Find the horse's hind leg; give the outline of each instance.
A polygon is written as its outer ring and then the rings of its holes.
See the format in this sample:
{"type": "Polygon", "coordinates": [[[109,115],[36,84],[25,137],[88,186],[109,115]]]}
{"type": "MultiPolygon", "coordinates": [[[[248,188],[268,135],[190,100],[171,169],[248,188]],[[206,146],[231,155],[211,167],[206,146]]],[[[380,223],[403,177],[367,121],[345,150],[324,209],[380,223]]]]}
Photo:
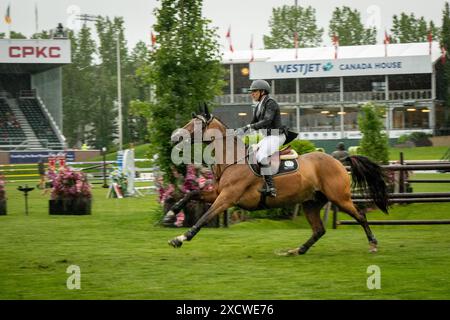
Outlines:
{"type": "Polygon", "coordinates": [[[307,201],[303,203],[303,208],[306,217],[311,226],[313,233],[311,237],[298,249],[298,254],[305,254],[311,246],[321,238],[326,232],[320,217],[320,211],[323,206],[327,203],[327,200],[322,198],[317,200],[311,201],[307,201]]]}
{"type": "Polygon", "coordinates": [[[341,210],[346,213],[353,217],[363,228],[365,232],[368,239],[370,248],[369,249],[370,252],[376,252],[377,250],[377,245],[378,243],[370,228],[365,215],[363,212],[357,210],[351,200],[350,200],[345,201],[340,203],[336,203],[341,210]]]}

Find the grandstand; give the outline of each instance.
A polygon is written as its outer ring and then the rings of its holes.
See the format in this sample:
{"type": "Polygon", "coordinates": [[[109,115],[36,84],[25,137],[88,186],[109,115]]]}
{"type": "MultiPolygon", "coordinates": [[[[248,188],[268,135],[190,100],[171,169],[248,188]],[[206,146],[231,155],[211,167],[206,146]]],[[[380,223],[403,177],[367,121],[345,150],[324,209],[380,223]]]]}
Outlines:
{"type": "Polygon", "coordinates": [[[62,38],[43,40],[24,40],[4,39],[0,40],[0,150],[7,151],[23,150],[27,151],[62,150],[66,148],[65,139],[62,133],[62,89],[61,67],[71,62],[70,40],[62,38]]]}
{"type": "Polygon", "coordinates": [[[447,89],[442,85],[443,72],[439,42],[427,43],[409,43],[382,45],[341,46],[336,59],[334,47],[303,48],[299,49],[240,50],[223,52],[222,64],[227,71],[224,78],[226,85],[223,95],[216,97],[217,108],[213,111],[230,127],[240,127],[250,122],[253,114],[251,97],[247,92],[253,79],[266,79],[272,86],[272,94],[280,105],[282,123],[299,132],[299,138],[313,141],[316,145],[332,151],[338,141],[345,141],[347,146],[358,145],[361,134],[358,127],[357,119],[362,105],[369,101],[385,106],[385,131],[393,142],[402,135],[417,132],[432,134],[448,134],[450,129],[446,125],[445,121],[450,111],[445,105],[444,94],[447,89]]]}

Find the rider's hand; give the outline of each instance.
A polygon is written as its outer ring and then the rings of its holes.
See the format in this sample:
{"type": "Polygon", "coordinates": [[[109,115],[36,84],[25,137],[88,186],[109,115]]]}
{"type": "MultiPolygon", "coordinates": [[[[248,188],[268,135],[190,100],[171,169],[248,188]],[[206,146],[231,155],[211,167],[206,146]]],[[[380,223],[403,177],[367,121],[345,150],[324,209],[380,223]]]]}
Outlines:
{"type": "Polygon", "coordinates": [[[235,134],[238,136],[240,136],[244,135],[246,131],[250,129],[250,125],[246,125],[245,127],[242,127],[235,130],[235,134]]]}

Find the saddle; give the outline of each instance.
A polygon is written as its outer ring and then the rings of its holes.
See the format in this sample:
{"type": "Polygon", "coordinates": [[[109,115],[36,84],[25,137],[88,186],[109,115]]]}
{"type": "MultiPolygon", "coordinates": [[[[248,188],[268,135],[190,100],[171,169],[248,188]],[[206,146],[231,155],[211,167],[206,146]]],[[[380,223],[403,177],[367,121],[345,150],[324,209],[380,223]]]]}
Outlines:
{"type": "MultiPolygon", "coordinates": [[[[275,171],[278,166],[278,170],[272,175],[275,176],[291,173],[297,171],[299,167],[297,159],[299,154],[289,146],[288,146],[276,152],[271,156],[271,161],[272,171],[275,171]]],[[[257,163],[256,158],[256,150],[253,148],[248,148],[248,163],[253,173],[257,176],[261,176],[261,166],[257,163]]]]}

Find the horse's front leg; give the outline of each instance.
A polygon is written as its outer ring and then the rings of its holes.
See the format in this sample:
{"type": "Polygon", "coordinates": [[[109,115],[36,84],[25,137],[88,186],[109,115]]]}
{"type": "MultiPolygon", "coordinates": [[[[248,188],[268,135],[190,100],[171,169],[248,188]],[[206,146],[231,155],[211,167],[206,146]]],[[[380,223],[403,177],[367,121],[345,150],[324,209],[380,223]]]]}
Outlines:
{"type": "Polygon", "coordinates": [[[205,225],[218,214],[224,211],[233,205],[231,200],[225,195],[221,194],[212,205],[203,215],[196,223],[193,227],[192,227],[184,234],[169,240],[169,244],[176,248],[181,247],[184,241],[189,241],[199,232],[201,228],[205,225]]]}
{"type": "Polygon", "coordinates": [[[165,215],[163,220],[163,224],[167,226],[172,225],[176,220],[176,216],[186,205],[189,201],[199,197],[200,193],[200,191],[196,190],[188,193],[180,200],[173,205],[170,209],[165,215]]]}
{"type": "Polygon", "coordinates": [[[163,220],[163,225],[172,225],[176,220],[176,216],[186,205],[189,201],[194,200],[199,200],[208,203],[212,203],[216,200],[217,196],[217,192],[215,188],[211,190],[198,190],[192,191],[188,193],[180,200],[174,204],[166,214],[163,220]]]}

